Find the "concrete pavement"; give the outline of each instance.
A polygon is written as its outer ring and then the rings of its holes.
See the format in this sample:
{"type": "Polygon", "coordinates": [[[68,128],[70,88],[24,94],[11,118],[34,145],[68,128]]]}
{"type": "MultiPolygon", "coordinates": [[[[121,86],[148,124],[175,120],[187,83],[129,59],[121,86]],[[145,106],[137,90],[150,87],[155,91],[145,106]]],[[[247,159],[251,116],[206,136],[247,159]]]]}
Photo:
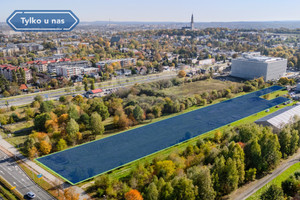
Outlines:
{"type": "Polygon", "coordinates": [[[91,198],[85,193],[85,191],[80,188],[76,186],[71,186],[70,184],[66,183],[60,179],[50,173],[32,161],[23,156],[16,148],[6,141],[0,136],[0,150],[4,152],[9,156],[13,156],[22,161],[25,165],[38,174],[42,174],[44,179],[48,182],[54,186],[60,185],[60,187],[65,189],[66,188],[72,187],[76,193],[80,194],[80,200],[82,200],[86,199],[87,200],[91,198]]]}

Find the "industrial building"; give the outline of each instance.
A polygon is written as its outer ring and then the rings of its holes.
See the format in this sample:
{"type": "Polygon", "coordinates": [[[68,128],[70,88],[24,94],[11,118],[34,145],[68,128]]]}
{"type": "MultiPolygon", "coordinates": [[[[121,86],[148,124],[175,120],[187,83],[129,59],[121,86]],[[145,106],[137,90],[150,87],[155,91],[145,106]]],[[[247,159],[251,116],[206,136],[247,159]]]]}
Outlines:
{"type": "Polygon", "coordinates": [[[231,71],[231,76],[246,79],[253,79],[263,77],[265,81],[276,80],[280,78],[285,75],[287,66],[287,59],[280,58],[274,57],[269,57],[261,56],[258,52],[255,52],[251,53],[245,53],[241,55],[243,56],[232,60],[231,71]]]}
{"type": "Polygon", "coordinates": [[[256,121],[255,123],[260,124],[264,126],[271,126],[274,130],[278,132],[279,131],[286,125],[293,122],[295,116],[296,116],[300,117],[300,104],[297,104],[293,106],[289,106],[282,109],[271,114],[256,121]]]}

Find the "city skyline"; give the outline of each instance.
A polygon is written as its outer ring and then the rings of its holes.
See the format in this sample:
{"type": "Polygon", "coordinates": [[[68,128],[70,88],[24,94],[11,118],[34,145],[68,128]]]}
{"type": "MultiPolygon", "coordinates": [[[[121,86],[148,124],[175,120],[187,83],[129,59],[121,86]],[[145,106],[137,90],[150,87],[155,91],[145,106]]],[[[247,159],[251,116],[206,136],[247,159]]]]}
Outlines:
{"type": "Polygon", "coordinates": [[[52,10],[63,9],[72,10],[79,18],[81,22],[105,21],[128,22],[189,22],[191,14],[194,14],[194,19],[195,23],[200,22],[229,22],[252,21],[296,21],[300,20],[300,14],[297,9],[300,5],[300,2],[295,0],[288,0],[284,2],[277,0],[263,0],[243,1],[231,0],[227,1],[217,0],[213,2],[190,0],[184,2],[179,0],[172,1],[168,0],[162,1],[154,0],[150,2],[142,2],[135,0],[129,0],[125,2],[120,0],[104,1],[89,0],[85,1],[75,0],[67,0],[63,1],[55,0],[49,2],[32,0],[24,1],[16,0],[14,1],[6,1],[1,3],[0,22],[5,22],[8,16],[15,10],[37,10],[41,9],[52,10]]]}

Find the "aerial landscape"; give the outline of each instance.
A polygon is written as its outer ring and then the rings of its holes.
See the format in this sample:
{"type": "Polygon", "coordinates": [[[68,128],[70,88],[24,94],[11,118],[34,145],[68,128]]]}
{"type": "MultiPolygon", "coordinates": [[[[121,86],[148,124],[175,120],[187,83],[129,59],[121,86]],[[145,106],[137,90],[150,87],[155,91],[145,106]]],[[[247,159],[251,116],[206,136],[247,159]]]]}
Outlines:
{"type": "Polygon", "coordinates": [[[300,14],[297,9],[300,5],[296,0],[278,1],[257,0],[249,1],[156,1],[103,1],[89,0],[85,1],[57,0],[47,2],[34,0],[22,1],[1,1],[0,19],[0,199],[9,200],[29,199],[48,200],[182,200],[278,200],[299,199],[300,195],[300,14]]]}

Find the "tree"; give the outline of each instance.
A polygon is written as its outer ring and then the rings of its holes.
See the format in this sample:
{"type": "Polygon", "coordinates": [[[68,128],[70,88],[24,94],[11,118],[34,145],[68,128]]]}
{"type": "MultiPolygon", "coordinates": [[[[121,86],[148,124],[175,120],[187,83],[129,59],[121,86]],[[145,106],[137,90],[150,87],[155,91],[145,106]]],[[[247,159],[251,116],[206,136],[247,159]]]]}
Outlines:
{"type": "Polygon", "coordinates": [[[159,200],[172,200],[172,198],[173,190],[174,190],[170,182],[167,182],[161,189],[160,193],[159,194],[159,200]]]}
{"type": "Polygon", "coordinates": [[[258,171],[254,168],[251,168],[245,172],[245,181],[247,182],[254,181],[256,177],[256,171],[258,171]]]}
{"type": "Polygon", "coordinates": [[[141,195],[138,190],[132,189],[125,194],[125,199],[128,200],[143,200],[143,199],[141,195]]]}
{"type": "Polygon", "coordinates": [[[260,171],[261,167],[261,148],[259,144],[258,143],[257,139],[255,139],[251,141],[246,145],[244,150],[245,154],[245,160],[246,168],[254,168],[260,171]]]}
{"type": "Polygon", "coordinates": [[[213,185],[211,180],[210,171],[206,166],[197,166],[190,168],[187,172],[188,176],[193,182],[194,186],[197,186],[197,199],[202,200],[200,199],[211,200],[215,199],[216,193],[213,188],[213,185]]]}
{"type": "Polygon", "coordinates": [[[229,151],[228,156],[234,160],[232,161],[235,161],[237,171],[240,173],[238,173],[239,177],[239,182],[237,183],[242,184],[244,182],[245,174],[245,157],[244,152],[240,145],[234,142],[231,142],[228,148],[229,151]]]}
{"type": "Polygon", "coordinates": [[[95,99],[94,99],[91,105],[90,110],[93,112],[97,112],[100,116],[101,114],[102,120],[103,120],[107,119],[109,116],[108,108],[104,103],[102,99],[97,99],[99,98],[95,99]]]}
{"type": "Polygon", "coordinates": [[[162,113],[161,108],[162,107],[156,106],[154,107],[153,108],[153,113],[156,118],[160,117],[162,113]]]}
{"type": "Polygon", "coordinates": [[[4,98],[5,97],[9,97],[10,95],[10,93],[9,92],[5,90],[3,93],[4,98]]]}
{"type": "Polygon", "coordinates": [[[172,196],[174,200],[181,200],[186,199],[191,200],[195,200],[195,189],[193,184],[191,180],[185,177],[180,177],[182,178],[175,178],[172,182],[173,188],[174,188],[172,196]]]}
{"type": "Polygon", "coordinates": [[[38,115],[34,118],[34,129],[38,131],[46,131],[45,125],[46,121],[51,119],[49,114],[47,113],[43,113],[38,115]]]}
{"type": "Polygon", "coordinates": [[[91,90],[95,90],[95,82],[93,78],[91,81],[91,90]]]}
{"type": "Polygon", "coordinates": [[[68,111],[69,117],[72,119],[78,120],[79,118],[80,117],[79,112],[76,105],[72,104],[71,104],[68,111]]]}
{"type": "Polygon", "coordinates": [[[125,129],[129,127],[130,121],[125,113],[121,113],[120,117],[119,115],[116,115],[114,118],[114,125],[118,127],[118,128],[125,129]]]}
{"type": "Polygon", "coordinates": [[[67,144],[65,140],[61,138],[58,142],[56,146],[57,150],[59,151],[63,150],[67,148],[67,144]]]}
{"type": "Polygon", "coordinates": [[[79,126],[75,120],[71,118],[69,122],[67,124],[66,130],[68,134],[72,136],[73,138],[74,134],[75,136],[78,131],[79,133],[79,126]]]}
{"type": "Polygon", "coordinates": [[[28,153],[30,159],[32,159],[38,156],[38,151],[36,147],[34,146],[32,147],[31,147],[28,153]]]}
{"type": "Polygon", "coordinates": [[[144,110],[138,105],[134,108],[133,113],[133,115],[136,120],[140,122],[141,121],[145,119],[145,117],[144,110]]]}
{"type": "Polygon", "coordinates": [[[77,134],[79,131],[79,126],[75,120],[71,118],[69,122],[68,122],[66,127],[66,131],[68,134],[68,138],[67,136],[68,141],[72,143],[73,144],[74,144],[77,138],[77,134]]]}
{"type": "Polygon", "coordinates": [[[263,200],[284,200],[284,195],[283,190],[279,187],[273,184],[274,185],[272,185],[261,195],[260,199],[263,200]]]}
{"type": "Polygon", "coordinates": [[[298,134],[296,130],[292,131],[291,132],[291,128],[287,127],[288,128],[285,128],[279,132],[278,137],[280,145],[280,150],[284,158],[285,158],[295,153],[298,148],[298,144],[299,138],[298,134]]]}
{"type": "Polygon", "coordinates": [[[285,195],[293,197],[297,194],[299,187],[299,185],[300,181],[296,179],[294,175],[291,176],[287,179],[281,183],[281,186],[283,190],[284,194],[287,194],[285,195]]]}
{"type": "Polygon", "coordinates": [[[158,161],[155,165],[155,170],[158,175],[166,178],[167,179],[169,178],[174,174],[176,166],[175,165],[173,162],[174,161],[169,160],[166,160],[162,161],[158,161]]]}
{"type": "Polygon", "coordinates": [[[64,196],[65,198],[63,199],[68,200],[78,200],[80,199],[80,195],[77,193],[76,192],[74,188],[72,187],[70,187],[64,190],[64,196]]]}
{"type": "Polygon", "coordinates": [[[223,195],[228,194],[233,191],[238,187],[239,180],[239,176],[235,161],[230,158],[228,158],[226,162],[223,156],[219,157],[221,158],[216,158],[215,165],[213,169],[213,177],[214,187],[219,196],[223,195]]]}
{"type": "Polygon", "coordinates": [[[34,100],[39,102],[40,103],[44,102],[43,101],[43,97],[40,95],[36,95],[34,99],[34,100]]]}
{"type": "Polygon", "coordinates": [[[98,113],[94,112],[95,113],[92,113],[90,120],[90,125],[92,128],[92,130],[93,134],[98,135],[102,135],[104,132],[104,126],[102,122],[102,118],[101,117],[98,113]]]}
{"type": "Polygon", "coordinates": [[[52,148],[51,144],[44,140],[40,142],[40,151],[45,155],[46,155],[50,153],[52,148]]]}
{"type": "Polygon", "coordinates": [[[86,91],[90,90],[88,88],[88,86],[87,82],[84,82],[84,90],[86,91]]]}
{"type": "Polygon", "coordinates": [[[279,164],[281,156],[280,147],[280,146],[277,135],[272,133],[271,129],[266,127],[264,129],[264,133],[259,143],[261,147],[261,151],[262,169],[264,171],[269,171],[273,169],[279,164]]]}
{"type": "Polygon", "coordinates": [[[50,112],[54,107],[54,105],[52,101],[43,101],[40,106],[40,112],[43,113],[50,112]]]}
{"type": "Polygon", "coordinates": [[[151,184],[147,187],[145,197],[146,200],[158,200],[158,196],[159,194],[156,186],[154,182],[151,182],[153,183],[149,183],[151,184]]]}
{"type": "Polygon", "coordinates": [[[182,78],[186,77],[186,72],[184,70],[180,70],[178,73],[178,77],[181,78],[182,78]]]}

